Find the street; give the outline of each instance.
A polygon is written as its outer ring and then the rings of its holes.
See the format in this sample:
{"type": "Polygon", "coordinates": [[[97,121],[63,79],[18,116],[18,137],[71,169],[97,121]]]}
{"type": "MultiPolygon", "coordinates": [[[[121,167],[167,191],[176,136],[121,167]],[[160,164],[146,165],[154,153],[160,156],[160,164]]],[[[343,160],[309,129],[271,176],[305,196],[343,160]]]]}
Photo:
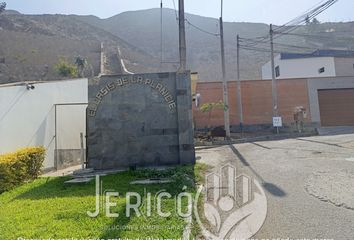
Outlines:
{"type": "Polygon", "coordinates": [[[267,216],[262,228],[254,235],[254,239],[327,239],[346,240],[354,238],[354,133],[345,135],[321,136],[274,141],[257,142],[218,147],[206,149],[200,148],[197,152],[198,162],[204,163],[214,167],[215,171],[226,164],[231,164],[237,168],[237,175],[244,174],[251,176],[260,182],[266,195],[268,208],[267,216]]]}

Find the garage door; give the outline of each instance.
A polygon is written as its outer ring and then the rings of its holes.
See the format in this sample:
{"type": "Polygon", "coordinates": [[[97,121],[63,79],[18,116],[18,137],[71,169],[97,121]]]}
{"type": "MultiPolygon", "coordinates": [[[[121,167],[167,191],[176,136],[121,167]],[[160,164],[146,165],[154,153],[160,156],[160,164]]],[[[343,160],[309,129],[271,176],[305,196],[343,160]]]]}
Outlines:
{"type": "Polygon", "coordinates": [[[321,120],[321,126],[347,126],[354,125],[354,89],[327,89],[325,90],[318,90],[319,103],[321,120]]]}

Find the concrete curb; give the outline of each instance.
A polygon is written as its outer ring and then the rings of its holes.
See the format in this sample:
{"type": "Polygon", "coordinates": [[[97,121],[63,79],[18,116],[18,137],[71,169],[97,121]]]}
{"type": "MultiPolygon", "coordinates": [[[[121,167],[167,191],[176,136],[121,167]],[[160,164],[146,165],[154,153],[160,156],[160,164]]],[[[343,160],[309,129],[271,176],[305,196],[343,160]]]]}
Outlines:
{"type": "Polygon", "coordinates": [[[312,132],[308,133],[292,133],[288,134],[270,135],[256,137],[239,139],[228,140],[211,142],[206,142],[211,144],[199,143],[195,143],[196,148],[197,147],[206,146],[218,146],[234,144],[246,143],[250,142],[265,141],[281,140],[288,139],[292,139],[302,137],[307,137],[316,136],[319,134],[316,132],[312,132]]]}

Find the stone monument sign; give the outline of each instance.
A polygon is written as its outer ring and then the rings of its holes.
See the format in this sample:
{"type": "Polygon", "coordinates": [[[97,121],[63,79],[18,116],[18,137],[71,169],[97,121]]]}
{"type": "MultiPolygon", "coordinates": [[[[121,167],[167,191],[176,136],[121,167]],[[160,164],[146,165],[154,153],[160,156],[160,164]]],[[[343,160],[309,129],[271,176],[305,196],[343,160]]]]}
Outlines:
{"type": "Polygon", "coordinates": [[[195,164],[195,158],[192,119],[192,103],[190,79],[189,72],[181,74],[177,73],[162,73],[104,76],[91,81],[89,85],[89,105],[87,111],[87,132],[88,166],[97,170],[110,169],[125,169],[131,167],[166,166],[170,165],[195,164]]]}

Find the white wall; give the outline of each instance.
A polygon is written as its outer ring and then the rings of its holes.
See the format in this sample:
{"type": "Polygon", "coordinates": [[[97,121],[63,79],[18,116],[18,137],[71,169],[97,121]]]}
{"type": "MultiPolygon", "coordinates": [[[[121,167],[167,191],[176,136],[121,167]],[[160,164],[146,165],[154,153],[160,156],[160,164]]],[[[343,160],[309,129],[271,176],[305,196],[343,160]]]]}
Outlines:
{"type": "Polygon", "coordinates": [[[350,76],[354,76],[354,58],[335,58],[336,74],[337,77],[343,77],[350,76]]]}
{"type": "MultiPolygon", "coordinates": [[[[335,77],[336,75],[335,66],[335,62],[333,57],[323,57],[311,58],[291,59],[287,59],[281,60],[279,54],[275,59],[275,67],[278,66],[280,67],[280,75],[277,79],[301,78],[306,78],[329,77],[335,77]],[[325,67],[325,72],[320,74],[318,70],[323,67],[325,67]]],[[[272,79],[271,67],[271,63],[269,62],[262,67],[262,79],[272,79]]]]}
{"type": "MultiPolygon", "coordinates": [[[[57,149],[81,149],[80,135],[81,131],[85,136],[86,130],[86,109],[87,105],[83,106],[84,105],[57,105],[57,149]]],[[[86,142],[84,138],[84,147],[86,146],[86,142]]]]}
{"type": "MultiPolygon", "coordinates": [[[[55,131],[55,104],[88,103],[88,79],[78,79],[76,80],[70,80],[32,84],[35,86],[35,90],[27,90],[25,85],[21,86],[0,86],[0,153],[4,153],[14,151],[19,148],[43,145],[47,150],[47,154],[44,165],[45,169],[54,167],[55,131]]],[[[86,122],[81,120],[74,124],[81,129],[86,129],[86,122]]],[[[71,114],[65,113],[66,118],[73,119],[71,114]]],[[[72,124],[74,120],[70,121],[66,121],[66,124],[72,124]]],[[[80,106],[82,113],[86,106],[80,106]]],[[[69,135],[66,139],[71,139],[69,135]]],[[[77,144],[76,140],[72,140],[77,144]]]]}

